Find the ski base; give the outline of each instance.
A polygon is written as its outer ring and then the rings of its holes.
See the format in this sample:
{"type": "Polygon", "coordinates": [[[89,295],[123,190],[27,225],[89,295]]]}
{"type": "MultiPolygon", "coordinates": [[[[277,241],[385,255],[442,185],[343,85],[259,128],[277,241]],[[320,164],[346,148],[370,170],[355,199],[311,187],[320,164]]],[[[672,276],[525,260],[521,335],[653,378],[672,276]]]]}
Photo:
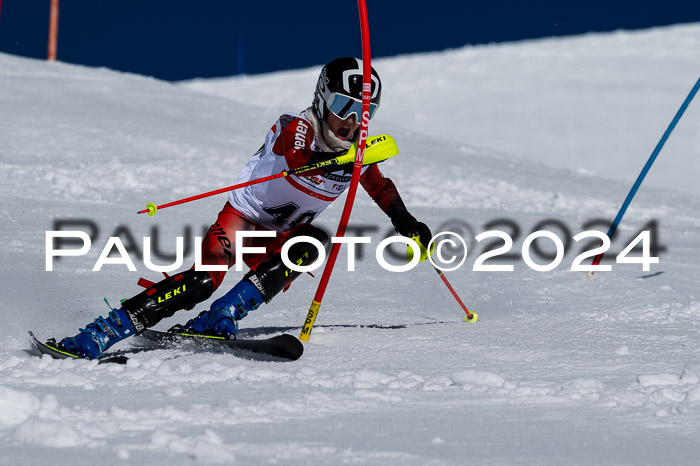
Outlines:
{"type": "Polygon", "coordinates": [[[252,339],[228,340],[223,338],[183,333],[173,333],[150,330],[145,330],[140,336],[165,348],[175,348],[191,350],[225,351],[239,357],[248,359],[270,361],[293,361],[298,359],[302,356],[304,349],[303,345],[295,336],[284,334],[262,339],[252,339]]]}

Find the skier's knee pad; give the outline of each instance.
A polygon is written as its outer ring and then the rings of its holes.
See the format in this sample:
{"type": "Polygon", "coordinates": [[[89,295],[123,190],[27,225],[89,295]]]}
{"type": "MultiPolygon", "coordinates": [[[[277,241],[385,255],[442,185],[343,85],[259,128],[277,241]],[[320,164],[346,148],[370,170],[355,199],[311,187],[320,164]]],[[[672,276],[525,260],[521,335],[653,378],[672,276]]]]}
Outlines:
{"type": "MultiPolygon", "coordinates": [[[[272,298],[292,283],[301,273],[290,269],[282,262],[281,252],[275,252],[243,277],[253,284],[262,294],[267,304],[272,298]]],[[[307,242],[299,242],[290,247],[287,254],[290,262],[302,266],[313,263],[319,256],[316,246],[307,242]]],[[[300,236],[309,236],[318,240],[325,246],[329,240],[329,236],[322,230],[310,224],[301,224],[289,239],[300,236]]]]}
{"type": "Polygon", "coordinates": [[[172,316],[176,311],[192,306],[209,298],[213,293],[214,289],[211,276],[205,271],[188,270],[161,281],[122,303],[122,309],[126,312],[135,328],[138,334],[147,328],[155,325],[164,318],[172,316]]]}

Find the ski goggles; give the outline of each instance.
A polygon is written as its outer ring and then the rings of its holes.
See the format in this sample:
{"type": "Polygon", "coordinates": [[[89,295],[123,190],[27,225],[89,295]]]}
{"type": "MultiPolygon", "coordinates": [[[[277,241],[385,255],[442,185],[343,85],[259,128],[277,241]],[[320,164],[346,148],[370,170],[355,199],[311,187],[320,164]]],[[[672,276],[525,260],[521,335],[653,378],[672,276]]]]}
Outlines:
{"type": "MultiPolygon", "coordinates": [[[[326,104],[328,109],[338,117],[343,120],[344,120],[354,114],[358,123],[361,119],[362,101],[342,94],[332,93],[326,104]]],[[[374,103],[370,103],[369,110],[369,118],[371,119],[374,115],[379,105],[374,103]]]]}

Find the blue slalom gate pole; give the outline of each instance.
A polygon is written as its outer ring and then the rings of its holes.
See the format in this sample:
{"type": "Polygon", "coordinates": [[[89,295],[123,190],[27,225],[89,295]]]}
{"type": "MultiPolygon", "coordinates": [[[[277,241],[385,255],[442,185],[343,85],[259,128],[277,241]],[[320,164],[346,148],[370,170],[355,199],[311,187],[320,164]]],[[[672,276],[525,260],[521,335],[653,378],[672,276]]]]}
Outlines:
{"type": "MultiPolygon", "coordinates": [[[[611,239],[627,209],[651,167],[668,138],[672,132],[688,106],[700,88],[700,77],[693,87],[658,143],[655,148],[630,191],[618,213],[607,232],[607,236],[611,239]]],[[[598,265],[602,259],[604,253],[600,253],[594,260],[592,265],[598,265]]]]}

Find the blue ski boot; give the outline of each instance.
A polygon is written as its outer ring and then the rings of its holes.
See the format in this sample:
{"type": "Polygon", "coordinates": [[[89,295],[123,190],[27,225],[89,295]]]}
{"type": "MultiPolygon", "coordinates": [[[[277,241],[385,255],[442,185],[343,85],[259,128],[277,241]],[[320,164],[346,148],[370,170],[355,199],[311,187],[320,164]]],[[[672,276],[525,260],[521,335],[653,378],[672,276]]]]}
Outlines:
{"type": "Polygon", "coordinates": [[[177,325],[169,330],[175,333],[187,333],[221,337],[227,339],[234,339],[238,331],[237,321],[245,317],[249,311],[257,309],[264,301],[263,295],[249,280],[242,280],[223,296],[212,303],[210,310],[201,312],[197,317],[188,321],[184,326],[177,325]]]}
{"type": "Polygon", "coordinates": [[[65,337],[58,345],[68,352],[83,358],[94,359],[99,357],[103,352],[114,344],[128,337],[136,334],[135,328],[124,310],[120,309],[119,310],[113,309],[109,314],[108,318],[99,317],[93,322],[89,324],[74,337],[65,337]]]}

